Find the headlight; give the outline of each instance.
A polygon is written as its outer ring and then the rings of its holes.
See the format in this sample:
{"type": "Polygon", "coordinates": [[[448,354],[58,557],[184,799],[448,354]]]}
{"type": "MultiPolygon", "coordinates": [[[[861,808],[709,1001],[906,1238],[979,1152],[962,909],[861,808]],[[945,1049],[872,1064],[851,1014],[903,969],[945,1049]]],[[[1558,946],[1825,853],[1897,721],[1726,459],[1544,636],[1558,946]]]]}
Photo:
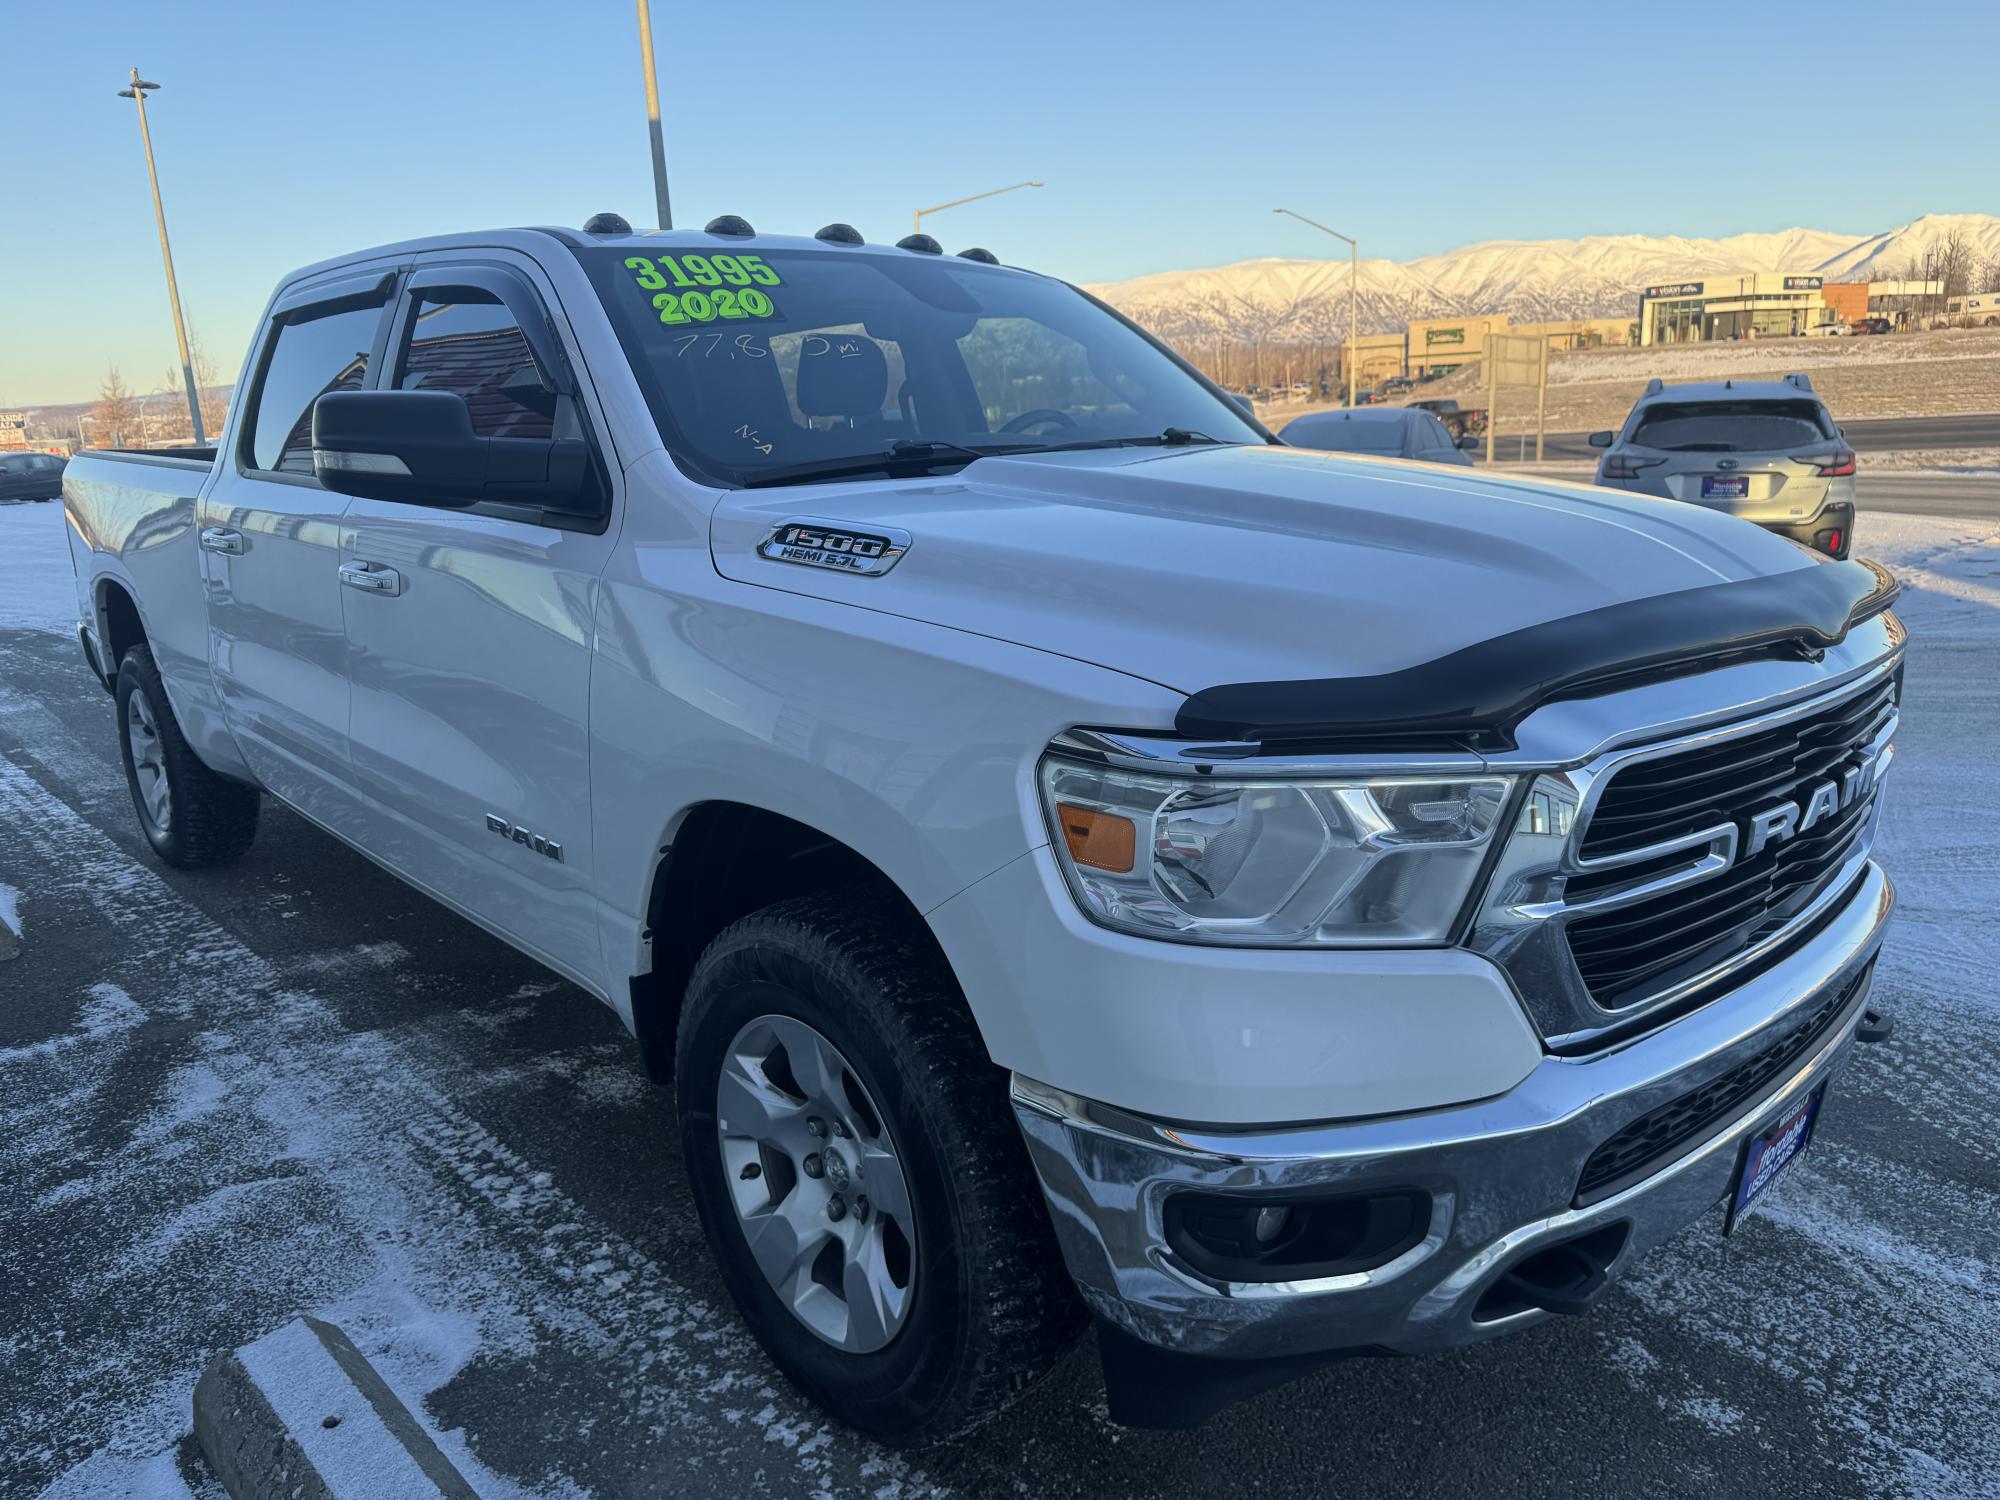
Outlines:
{"type": "Polygon", "coordinates": [[[1040,766],[1041,791],[1059,861],[1077,901],[1093,919],[1110,928],[1151,936],[1223,944],[1360,946],[1444,942],[1470,893],[1511,790],[1508,777],[1302,779],[1279,781],[1157,776],[1048,758],[1040,766]]]}

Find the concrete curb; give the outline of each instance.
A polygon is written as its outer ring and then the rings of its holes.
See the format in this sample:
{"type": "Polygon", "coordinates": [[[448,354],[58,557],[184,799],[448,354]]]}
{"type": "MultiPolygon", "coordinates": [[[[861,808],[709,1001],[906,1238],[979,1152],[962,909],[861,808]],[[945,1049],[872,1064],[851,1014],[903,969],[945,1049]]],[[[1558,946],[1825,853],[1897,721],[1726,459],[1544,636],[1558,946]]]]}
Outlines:
{"type": "Polygon", "coordinates": [[[232,1500],[376,1500],[386,1496],[478,1500],[473,1489],[343,1332],[322,1320],[305,1316],[238,1350],[214,1357],[198,1380],[193,1397],[194,1434],[201,1451],[232,1500]]]}

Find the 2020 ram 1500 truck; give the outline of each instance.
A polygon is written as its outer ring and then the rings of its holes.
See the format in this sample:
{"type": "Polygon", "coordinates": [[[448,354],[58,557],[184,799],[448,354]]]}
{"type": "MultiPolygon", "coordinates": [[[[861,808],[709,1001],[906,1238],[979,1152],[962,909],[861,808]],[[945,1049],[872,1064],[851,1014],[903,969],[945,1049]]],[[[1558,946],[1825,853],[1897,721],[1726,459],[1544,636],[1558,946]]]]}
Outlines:
{"type": "Polygon", "coordinates": [[[675,1095],[690,1185],[725,1279],[747,1322],[793,1381],[855,1427],[908,1444],[960,1431],[1022,1391],[1094,1315],[1115,1416],[1171,1424],[1339,1353],[1434,1351],[1580,1310],[1631,1260],[1721,1202],[1733,1220],[1805,1141],[1828,1078],[1882,1023],[1866,1006],[1892,889],[1869,853],[1897,721],[1902,637],[1879,569],[1821,558],[1730,516],[1606,492],[1284,448],[1174,354],[1080,291],[920,237],[878,247],[841,225],[787,239],[723,218],[699,232],[515,230],[370,249],[286,277],[268,308],[215,451],[79,456],[64,485],[86,657],[113,693],[137,816],[163,860],[195,867],[244,850],[266,793],[612,1005],[675,1095]]]}

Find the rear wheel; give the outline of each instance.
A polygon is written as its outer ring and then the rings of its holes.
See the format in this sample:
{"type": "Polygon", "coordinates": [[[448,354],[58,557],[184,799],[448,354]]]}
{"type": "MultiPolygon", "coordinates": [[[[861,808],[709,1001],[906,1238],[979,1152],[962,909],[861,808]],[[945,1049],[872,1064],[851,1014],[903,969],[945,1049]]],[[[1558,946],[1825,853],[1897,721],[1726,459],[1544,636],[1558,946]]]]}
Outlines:
{"type": "Polygon", "coordinates": [[[913,1446],[953,1436],[1000,1410],[1048,1369],[1084,1323],[1006,1098],[1005,1075],[991,1063],[952,980],[933,947],[886,903],[852,895],[815,895],[784,902],[734,924],[713,941],[691,976],[678,1036],[675,1089],[686,1163],[698,1210],[730,1291],[751,1330],[796,1386],[842,1420],[888,1443],[913,1446]]]}
{"type": "Polygon", "coordinates": [[[255,838],[260,802],[259,790],[220,776],[195,757],[175,718],[149,650],[142,646],[128,649],[121,662],[115,692],[121,751],[133,803],[143,831],[157,854],[172,866],[192,868],[224,863],[239,857],[255,838]]]}

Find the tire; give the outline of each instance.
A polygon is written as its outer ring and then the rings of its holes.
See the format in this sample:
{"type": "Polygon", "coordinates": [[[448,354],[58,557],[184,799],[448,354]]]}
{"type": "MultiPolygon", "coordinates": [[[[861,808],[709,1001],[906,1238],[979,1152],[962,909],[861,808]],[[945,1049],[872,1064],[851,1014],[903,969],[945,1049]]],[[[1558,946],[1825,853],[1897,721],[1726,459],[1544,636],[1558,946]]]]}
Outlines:
{"type": "Polygon", "coordinates": [[[128,649],[121,661],[114,691],[120,749],[135,812],[153,850],[168,864],[180,868],[199,868],[227,863],[241,856],[255,840],[261,796],[257,788],[219,776],[196,757],[177,723],[149,649],[139,646],[128,649]]]}
{"type": "MultiPolygon", "coordinates": [[[[891,1446],[921,1446],[960,1434],[1001,1410],[1047,1372],[1086,1322],[1006,1098],[1006,1075],[991,1063],[953,979],[926,937],[885,898],[829,893],[789,899],[724,929],[700,958],[689,984],[678,1031],[676,1097],[687,1171],[698,1210],[728,1288],[750,1330],[797,1388],[842,1421],[891,1446]],[[827,1145],[853,1153],[870,1144],[899,1163],[907,1208],[901,1322],[879,1348],[838,1347],[826,1330],[816,1331],[759,1263],[736,1195],[766,1193],[778,1206],[783,1169],[795,1175],[781,1199],[821,1234],[808,1191],[824,1194],[836,1174],[849,1191],[864,1185],[829,1152],[819,1174],[790,1152],[748,1147],[735,1119],[744,1106],[719,1099],[726,1064],[741,1067],[747,1040],[775,1026],[802,1037],[801,1024],[833,1047],[849,1110],[825,1126],[827,1145]]],[[[900,1220],[874,1212],[880,1246],[892,1248],[900,1220]]],[[[834,1317],[880,1331],[844,1295],[834,1317]]],[[[810,1279],[832,1289],[823,1249],[810,1279]]],[[[808,1096],[812,1088],[791,1075],[781,1093],[808,1096]]],[[[823,1309],[832,1305],[801,1278],[793,1280],[823,1309]]],[[[794,1074],[788,1059],[770,1065],[773,1075],[794,1074]]]]}

